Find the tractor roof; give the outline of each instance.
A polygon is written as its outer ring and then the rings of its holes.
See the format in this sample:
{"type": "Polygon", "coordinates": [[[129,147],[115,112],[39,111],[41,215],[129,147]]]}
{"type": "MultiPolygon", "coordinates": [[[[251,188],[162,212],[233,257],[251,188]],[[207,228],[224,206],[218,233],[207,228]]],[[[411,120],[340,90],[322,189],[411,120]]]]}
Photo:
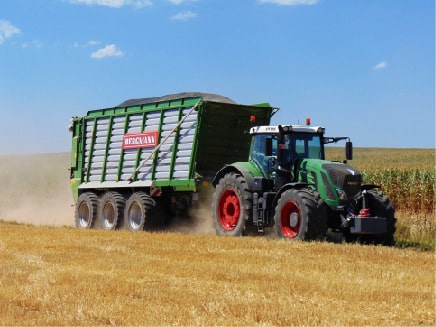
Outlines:
{"type": "MultiPolygon", "coordinates": [[[[286,132],[312,133],[313,134],[324,134],[325,129],[323,127],[317,126],[294,125],[282,125],[286,132]]],[[[279,133],[279,129],[278,125],[270,125],[268,126],[260,126],[252,127],[250,130],[250,134],[277,134],[279,133]]]]}

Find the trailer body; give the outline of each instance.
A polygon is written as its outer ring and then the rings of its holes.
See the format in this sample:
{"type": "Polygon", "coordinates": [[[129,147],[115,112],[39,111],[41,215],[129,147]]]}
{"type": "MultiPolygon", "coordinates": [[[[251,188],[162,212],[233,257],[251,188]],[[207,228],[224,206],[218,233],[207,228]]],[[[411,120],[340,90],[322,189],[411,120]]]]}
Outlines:
{"type": "MultiPolygon", "coordinates": [[[[79,227],[93,227],[98,220],[102,225],[104,203],[101,199],[109,192],[115,194],[120,203],[126,201],[135,192],[146,194],[155,208],[159,203],[161,207],[168,206],[183,194],[186,202],[199,199],[199,188],[209,183],[224,164],[239,161],[246,160],[250,145],[250,136],[247,132],[253,124],[269,124],[271,117],[276,110],[267,103],[255,105],[239,105],[227,98],[207,93],[184,93],[160,97],[128,100],[118,106],[90,111],[83,117],[73,117],[72,122],[71,185],[73,196],[77,202],[76,223],[79,227]],[[79,199],[82,194],[88,194],[81,214],[79,199]],[[80,215],[88,215],[94,216],[88,219],[80,215]],[[84,224],[80,224],[80,219],[85,219],[84,224]]],[[[116,220],[124,220],[121,213],[116,220]]],[[[125,204],[116,209],[121,212],[125,204]]]]}

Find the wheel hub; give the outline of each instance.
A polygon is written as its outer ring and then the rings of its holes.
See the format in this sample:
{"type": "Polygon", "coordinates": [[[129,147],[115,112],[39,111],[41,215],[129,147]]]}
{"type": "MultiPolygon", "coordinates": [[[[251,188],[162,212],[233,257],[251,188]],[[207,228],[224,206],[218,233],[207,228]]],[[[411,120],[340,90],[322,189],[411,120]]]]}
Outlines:
{"type": "Polygon", "coordinates": [[[115,210],[112,205],[108,203],[104,207],[103,214],[103,218],[104,224],[107,229],[113,228],[116,223],[116,215],[115,210]]]}
{"type": "Polygon", "coordinates": [[[79,223],[81,226],[81,227],[85,228],[90,226],[90,222],[91,218],[90,210],[87,204],[86,203],[82,203],[79,207],[78,211],[79,213],[79,223]]]}
{"type": "Polygon", "coordinates": [[[298,213],[294,212],[293,211],[290,215],[289,227],[294,228],[298,225],[299,219],[298,213]]]}
{"type": "Polygon", "coordinates": [[[281,226],[280,226],[283,236],[287,238],[293,238],[299,235],[300,230],[300,226],[301,220],[299,207],[297,203],[293,201],[289,201],[283,206],[281,213],[281,226]]]}
{"type": "Polygon", "coordinates": [[[239,200],[234,191],[228,190],[222,195],[219,208],[219,216],[220,222],[223,228],[228,231],[233,230],[236,226],[239,220],[240,214],[240,207],[239,200]]]}
{"type": "Polygon", "coordinates": [[[129,222],[132,228],[136,230],[137,229],[138,229],[142,221],[142,213],[141,209],[139,205],[135,203],[131,208],[128,213],[128,216],[129,222]]]}

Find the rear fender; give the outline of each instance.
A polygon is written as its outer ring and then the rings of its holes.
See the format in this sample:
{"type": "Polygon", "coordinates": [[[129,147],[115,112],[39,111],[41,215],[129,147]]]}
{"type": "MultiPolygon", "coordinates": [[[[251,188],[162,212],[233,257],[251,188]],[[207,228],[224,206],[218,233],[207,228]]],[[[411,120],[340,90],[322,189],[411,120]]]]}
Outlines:
{"type": "Polygon", "coordinates": [[[263,177],[262,172],[254,165],[248,162],[237,162],[232,164],[224,166],[223,168],[218,171],[212,181],[215,188],[221,178],[228,173],[232,172],[239,173],[242,175],[247,183],[249,190],[253,190],[254,181],[254,177],[263,177]]]}

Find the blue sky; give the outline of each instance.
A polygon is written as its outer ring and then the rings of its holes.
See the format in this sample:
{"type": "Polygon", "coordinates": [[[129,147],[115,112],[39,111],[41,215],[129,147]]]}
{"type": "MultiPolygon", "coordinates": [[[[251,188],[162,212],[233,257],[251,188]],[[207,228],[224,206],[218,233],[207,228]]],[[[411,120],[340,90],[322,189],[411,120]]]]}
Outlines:
{"type": "Polygon", "coordinates": [[[71,144],[67,128],[71,116],[83,116],[88,110],[114,106],[127,99],[190,91],[217,93],[244,104],[267,102],[281,108],[272,123],[302,123],[310,116],[313,125],[324,125],[329,136],[350,136],[355,147],[435,147],[435,5],[433,0],[0,0],[0,154],[15,153],[68,152],[71,144]]]}

